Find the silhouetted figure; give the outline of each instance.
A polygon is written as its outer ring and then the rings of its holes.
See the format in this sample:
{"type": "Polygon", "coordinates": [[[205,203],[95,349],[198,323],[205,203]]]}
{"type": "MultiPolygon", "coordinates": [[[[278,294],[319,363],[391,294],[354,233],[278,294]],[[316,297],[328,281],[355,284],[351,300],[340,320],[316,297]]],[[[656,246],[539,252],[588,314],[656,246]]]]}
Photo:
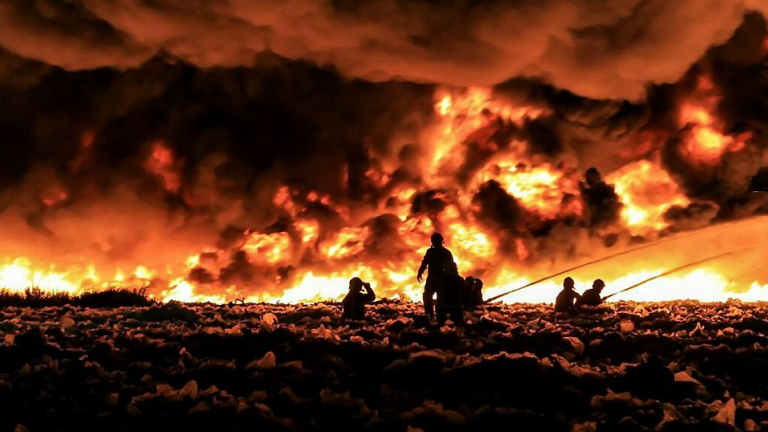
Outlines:
{"type": "Polygon", "coordinates": [[[601,295],[602,290],[605,286],[605,283],[600,279],[596,279],[593,283],[592,288],[587,290],[582,294],[580,298],[576,303],[576,307],[585,306],[600,306],[603,302],[601,295]]]}
{"type": "Polygon", "coordinates": [[[428,268],[428,276],[425,284],[425,288],[423,298],[425,313],[434,318],[433,297],[438,291],[444,279],[446,266],[453,263],[453,258],[451,252],[443,246],[444,239],[442,235],[438,233],[434,233],[431,237],[431,246],[427,251],[418,270],[417,279],[421,284],[424,271],[428,268]]]}
{"type": "Polygon", "coordinates": [[[582,297],[574,290],[574,282],[572,278],[566,277],[563,283],[563,289],[557,296],[555,304],[555,312],[567,312],[574,309],[574,302],[582,297]]]}
{"type": "Polygon", "coordinates": [[[602,180],[601,175],[596,168],[592,167],[585,171],[585,180],[580,182],[580,192],[585,205],[585,219],[589,228],[593,230],[599,228],[607,226],[617,221],[619,217],[622,205],[615,191],[613,186],[609,185],[602,180]]]}
{"type": "Polygon", "coordinates": [[[463,324],[463,294],[465,286],[465,281],[459,274],[456,264],[452,262],[446,265],[444,279],[437,294],[437,320],[439,325],[443,325],[448,317],[456,324],[463,324]]]}
{"type": "Polygon", "coordinates": [[[360,320],[365,318],[365,304],[373,302],[375,299],[375,295],[369,283],[364,282],[358,277],[354,277],[349,282],[349,292],[342,301],[343,307],[343,312],[342,317],[345,319],[360,320]]]}
{"type": "Polygon", "coordinates": [[[473,300],[474,287],[475,279],[471,276],[467,276],[465,279],[463,293],[463,302],[465,309],[469,310],[472,308],[473,300]]]}
{"type": "Polygon", "coordinates": [[[484,284],[482,280],[476,277],[474,281],[473,292],[473,305],[476,307],[482,305],[484,302],[482,291],[484,284]]]}

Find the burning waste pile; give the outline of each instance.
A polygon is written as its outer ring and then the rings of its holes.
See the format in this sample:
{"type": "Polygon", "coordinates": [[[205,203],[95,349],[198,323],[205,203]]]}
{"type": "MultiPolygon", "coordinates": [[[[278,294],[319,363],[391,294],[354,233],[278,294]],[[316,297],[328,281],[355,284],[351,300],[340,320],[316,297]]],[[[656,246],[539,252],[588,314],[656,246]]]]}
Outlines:
{"type": "Polygon", "coordinates": [[[431,326],[413,303],[382,301],[368,307],[366,321],[342,320],[340,308],[334,304],[217,306],[168,304],[146,308],[10,308],[0,311],[0,403],[5,409],[0,421],[2,430],[40,430],[54,423],[59,430],[193,430],[222,427],[226,430],[271,430],[428,431],[523,430],[599,431],[764,430],[768,425],[768,389],[765,385],[768,310],[764,304],[734,302],[715,304],[682,301],[652,304],[618,303],[613,311],[585,311],[573,316],[556,314],[548,307],[527,304],[484,306],[468,314],[466,326],[431,326]]]}

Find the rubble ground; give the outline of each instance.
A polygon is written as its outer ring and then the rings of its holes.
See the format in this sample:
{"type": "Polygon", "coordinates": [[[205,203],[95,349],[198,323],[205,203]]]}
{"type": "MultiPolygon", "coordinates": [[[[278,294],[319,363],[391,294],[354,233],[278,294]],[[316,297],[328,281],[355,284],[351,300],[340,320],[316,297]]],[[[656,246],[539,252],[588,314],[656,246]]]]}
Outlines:
{"type": "Polygon", "coordinates": [[[557,431],[691,431],[768,430],[768,304],[731,302],[710,304],[683,301],[657,304],[615,303],[610,309],[588,310],[574,316],[555,315],[549,305],[492,305],[468,313],[465,327],[433,325],[421,315],[420,304],[383,302],[368,307],[367,322],[343,322],[339,305],[219,305],[205,304],[91,309],[82,307],[2,308],[0,317],[0,430],[100,430],[123,431],[148,430],[404,431],[552,430],[557,431]]]}

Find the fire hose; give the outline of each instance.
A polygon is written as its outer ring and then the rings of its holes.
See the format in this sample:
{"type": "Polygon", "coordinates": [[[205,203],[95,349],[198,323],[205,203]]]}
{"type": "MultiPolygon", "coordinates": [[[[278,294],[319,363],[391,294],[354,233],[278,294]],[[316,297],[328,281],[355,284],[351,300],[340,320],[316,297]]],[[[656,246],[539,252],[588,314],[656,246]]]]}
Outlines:
{"type": "MultiPolygon", "coordinates": [[[[622,256],[634,252],[668,242],[702,234],[707,229],[687,233],[682,235],[663,238],[653,242],[642,245],[620,252],[610,255],[578,265],[572,267],[547,276],[511,290],[495,296],[483,302],[485,304],[490,303],[500,298],[537,284],[552,278],[595,264],[622,256]]],[[[717,227],[717,225],[709,227],[712,228],[717,227]]]]}
{"type": "Polygon", "coordinates": [[[490,303],[500,298],[537,284],[547,280],[567,273],[584,267],[631,253],[640,250],[652,247],[665,242],[673,240],[678,240],[695,234],[697,233],[689,233],[685,235],[674,237],[669,237],[639,246],[617,253],[610,255],[578,265],[572,267],[547,276],[493,297],[483,302],[486,303],[490,303]]]}
{"type": "Polygon", "coordinates": [[[736,254],[759,248],[757,247],[751,247],[735,251],[725,252],[673,268],[662,273],[632,285],[602,298],[603,302],[604,301],[618,294],[631,290],[654,280],[677,272],[689,268],[711,261],[727,256],[736,254]]]}

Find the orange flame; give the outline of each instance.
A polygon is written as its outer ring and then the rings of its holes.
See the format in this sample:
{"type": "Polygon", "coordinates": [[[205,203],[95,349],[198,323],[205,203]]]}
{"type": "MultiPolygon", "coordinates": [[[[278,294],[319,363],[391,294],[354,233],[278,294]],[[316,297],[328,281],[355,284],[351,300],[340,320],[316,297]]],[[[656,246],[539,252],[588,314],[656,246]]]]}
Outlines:
{"type": "Polygon", "coordinates": [[[690,202],[671,178],[657,163],[653,163],[647,160],[642,160],[627,165],[609,175],[606,179],[608,183],[612,183],[623,204],[622,215],[624,222],[633,234],[638,235],[647,234],[653,231],[658,231],[668,226],[662,216],[672,205],[687,206],[690,202]]]}
{"type": "MultiPolygon", "coordinates": [[[[570,221],[559,228],[580,233],[581,203],[575,168],[563,167],[562,161],[530,156],[528,143],[517,137],[500,144],[490,138],[498,129],[507,126],[519,127],[529,120],[549,114],[540,108],[497,101],[489,89],[472,88],[464,92],[439,91],[435,103],[436,125],[422,134],[426,151],[421,182],[390,186],[395,168],[383,163],[365,173],[372,184],[391,194],[365,210],[341,204],[322,191],[293,190],[287,186],[277,187],[265,214],[294,218],[284,232],[261,232],[253,228],[235,233],[234,246],[213,247],[214,240],[202,241],[162,265],[153,265],[127,253],[110,262],[77,257],[68,264],[46,265],[47,260],[24,255],[0,263],[0,285],[16,291],[31,287],[74,293],[113,286],[148,286],[160,300],[225,302],[244,297],[250,301],[299,303],[340,299],[346,293],[348,280],[355,275],[372,282],[379,296],[419,300],[423,288],[414,277],[433,231],[442,231],[463,275],[483,277],[487,298],[574,264],[570,262],[546,262],[536,255],[548,245],[539,237],[499,232],[477,221],[470,206],[481,185],[493,179],[541,225],[556,225],[566,217],[570,221]],[[258,276],[247,287],[222,281],[218,276],[235,250],[241,258],[243,251],[258,276]],[[326,226],[304,209],[305,204],[329,206],[340,223],[326,226]],[[434,192],[435,208],[412,213],[412,198],[428,189],[434,192]],[[466,159],[472,149],[491,155],[467,169],[466,159]],[[381,225],[361,223],[366,217],[387,215],[381,225]],[[469,177],[459,185],[456,179],[461,172],[469,177]],[[367,249],[371,244],[379,248],[375,254],[367,249]]],[[[673,205],[686,206],[691,202],[658,163],[641,159],[605,176],[623,202],[621,227],[625,233],[618,247],[625,247],[626,233],[651,237],[667,226],[662,215],[673,205]]],[[[721,300],[726,296],[757,300],[768,288],[757,280],[737,294],[726,265],[710,265],[678,276],[662,278],[616,299],[664,300],[678,298],[721,300]]],[[[696,96],[681,106],[680,124],[689,126],[691,133],[683,151],[699,164],[715,164],[725,151],[738,151],[744,139],[722,135],[722,124],[714,115],[713,83],[703,80],[696,96]]],[[[668,257],[651,256],[598,268],[610,288],[623,287],[663,272],[672,265],[666,261],[705,247],[682,246],[668,257]]],[[[161,179],[166,191],[180,191],[182,162],[162,142],[154,142],[143,168],[161,179]]],[[[504,299],[510,302],[552,302],[560,287],[559,281],[548,281],[504,299]]],[[[581,262],[600,256],[599,239],[587,238],[575,244],[570,259],[581,262]]],[[[67,199],[66,187],[55,185],[43,190],[41,201],[49,207],[67,199]]],[[[627,153],[637,157],[659,147],[664,134],[646,134],[641,152],[627,153]]],[[[758,221],[745,221],[742,231],[751,232],[766,225],[766,229],[744,241],[768,239],[768,225],[758,221]]],[[[596,274],[586,273],[573,275],[580,287],[596,274]]],[[[93,138],[84,139],[84,149],[88,148],[93,138]]]]}
{"type": "Polygon", "coordinates": [[[752,135],[743,135],[736,138],[722,134],[723,124],[711,113],[721,99],[711,79],[706,75],[702,75],[699,79],[697,89],[691,100],[685,102],[681,105],[679,122],[681,127],[689,127],[690,131],[681,150],[688,159],[697,164],[707,166],[713,166],[719,163],[721,156],[726,152],[736,152],[743,149],[746,141],[752,135]]]}

